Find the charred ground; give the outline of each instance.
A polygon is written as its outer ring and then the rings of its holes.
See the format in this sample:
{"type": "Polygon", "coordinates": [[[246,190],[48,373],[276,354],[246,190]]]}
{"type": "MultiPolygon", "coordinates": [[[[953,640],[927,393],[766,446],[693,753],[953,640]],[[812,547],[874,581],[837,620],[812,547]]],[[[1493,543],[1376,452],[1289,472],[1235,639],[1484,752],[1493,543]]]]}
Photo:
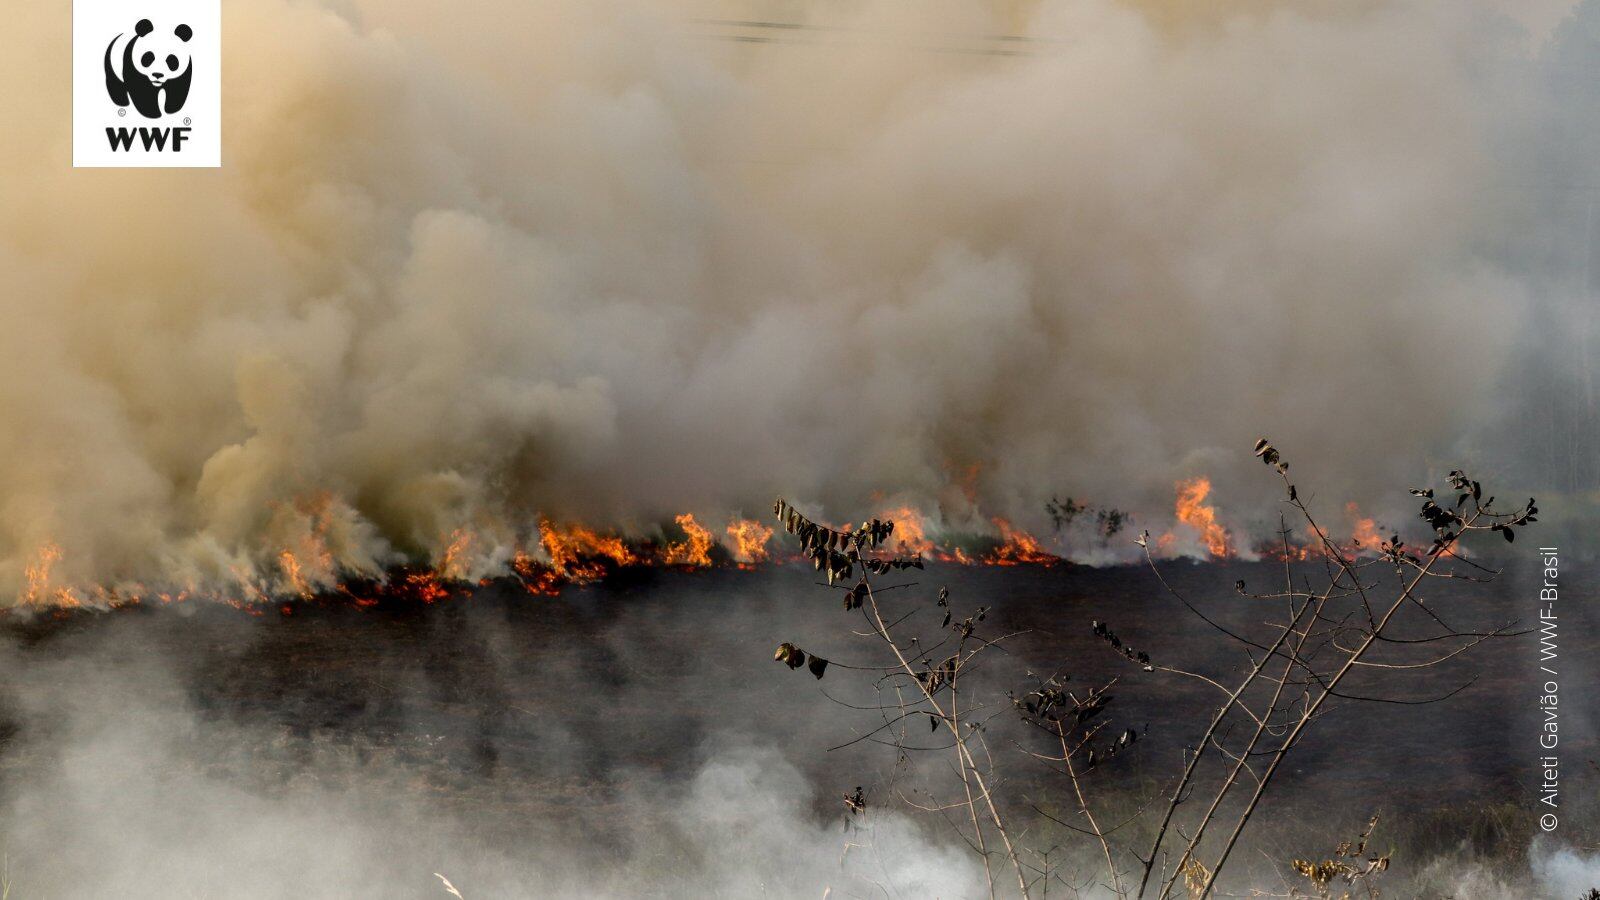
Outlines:
{"type": "MultiPolygon", "coordinates": [[[[800,567],[755,571],[639,571],[547,598],[492,586],[431,604],[392,598],[365,610],[335,601],[298,602],[257,617],[205,603],[13,620],[4,625],[13,678],[0,693],[0,794],[6,805],[4,840],[20,876],[48,885],[73,873],[127,874],[99,858],[83,816],[102,816],[136,827],[169,811],[139,808],[143,798],[219,785],[238,800],[240,830],[254,833],[249,809],[321,800],[324,811],[352,812],[362,839],[337,853],[395,860],[405,890],[431,895],[427,874],[447,870],[458,886],[512,887],[555,858],[573,873],[650,853],[704,863],[693,784],[731,748],[755,749],[804,775],[798,789],[775,773],[769,786],[785,814],[835,833],[843,790],[882,782],[884,758],[869,742],[827,753],[873,724],[839,703],[862,699],[843,681],[789,672],[771,662],[772,646],[791,639],[848,663],[848,648],[833,649],[840,610],[800,567]],[[130,761],[122,771],[96,772],[87,802],[74,761],[87,735],[130,761]],[[53,797],[70,804],[129,802],[128,809],[51,811],[53,797]],[[519,871],[529,854],[543,861],[519,871]]],[[[1530,637],[1496,640],[1439,677],[1468,687],[1448,699],[1422,705],[1346,704],[1292,760],[1283,790],[1266,810],[1285,853],[1315,851],[1294,844],[1383,813],[1389,834],[1439,854],[1469,849],[1503,861],[1527,852],[1521,809],[1531,809],[1532,704],[1522,702],[1533,657],[1530,637]]],[[[1141,672],[1094,637],[1089,623],[1100,619],[1165,662],[1205,672],[1228,664],[1206,624],[1175,609],[1146,569],[1061,566],[1005,569],[939,565],[914,574],[917,588],[988,606],[1000,632],[1021,632],[995,662],[997,680],[1059,670],[1088,685],[1116,677],[1118,727],[1139,728],[1145,739],[1111,782],[1131,799],[1169,772],[1211,698],[1203,685],[1141,672]]],[[[1233,592],[1234,583],[1282,578],[1277,562],[1167,566],[1168,578],[1221,620],[1246,629],[1266,613],[1233,592]]],[[[1514,565],[1496,585],[1462,585],[1440,598],[1457,621],[1492,626],[1531,617],[1514,565]]],[[[673,893],[676,876],[625,863],[640,892],[673,893]]],[[[1600,630],[1568,624],[1569,658],[1594,655],[1600,630]]],[[[210,855],[221,871],[250,862],[229,843],[210,855]]],[[[1037,801],[1023,772],[1006,791],[1019,807],[1037,801]]],[[[772,890],[809,896],[812,887],[775,873],[772,890]]],[[[1595,755],[1593,745],[1568,748],[1572,760],[1595,755]]],[[[1396,866],[1425,864],[1401,853],[1396,866]]]]}

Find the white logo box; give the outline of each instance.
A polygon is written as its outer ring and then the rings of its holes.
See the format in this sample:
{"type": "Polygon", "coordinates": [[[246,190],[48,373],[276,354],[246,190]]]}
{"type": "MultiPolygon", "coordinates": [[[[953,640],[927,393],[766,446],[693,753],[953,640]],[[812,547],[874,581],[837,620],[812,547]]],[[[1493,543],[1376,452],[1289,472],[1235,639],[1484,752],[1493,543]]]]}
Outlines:
{"type": "Polygon", "coordinates": [[[73,167],[218,167],[221,163],[221,0],[73,0],[73,167]],[[149,22],[149,34],[138,35],[140,21],[149,22]],[[113,83],[108,86],[108,63],[113,83]]]}

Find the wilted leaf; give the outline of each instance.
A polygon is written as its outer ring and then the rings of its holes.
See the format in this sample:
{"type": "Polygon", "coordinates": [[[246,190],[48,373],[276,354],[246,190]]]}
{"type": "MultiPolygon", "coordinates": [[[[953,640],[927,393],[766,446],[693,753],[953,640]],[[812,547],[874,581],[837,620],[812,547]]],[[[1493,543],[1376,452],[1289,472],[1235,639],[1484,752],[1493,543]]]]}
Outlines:
{"type": "Polygon", "coordinates": [[[805,664],[806,660],[806,654],[792,643],[786,642],[779,645],[774,655],[775,661],[784,662],[790,669],[795,669],[805,664]]]}
{"type": "Polygon", "coordinates": [[[813,654],[810,658],[808,669],[818,680],[822,679],[829,664],[829,661],[813,654]]]}

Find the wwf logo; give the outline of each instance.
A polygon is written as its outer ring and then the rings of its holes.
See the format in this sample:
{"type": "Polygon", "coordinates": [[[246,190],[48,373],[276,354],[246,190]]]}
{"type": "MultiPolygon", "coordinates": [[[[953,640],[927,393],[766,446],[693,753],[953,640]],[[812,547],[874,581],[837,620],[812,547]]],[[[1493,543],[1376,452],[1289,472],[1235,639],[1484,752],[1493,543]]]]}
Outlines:
{"type": "Polygon", "coordinates": [[[131,36],[126,32],[119,34],[107,45],[104,56],[104,68],[107,92],[114,103],[125,108],[131,104],[144,117],[152,119],[179,112],[187,100],[193,75],[191,56],[187,45],[194,33],[188,24],[179,24],[170,30],[157,31],[149,19],[140,19],[131,36]]]}
{"type": "Polygon", "coordinates": [[[74,167],[146,168],[151,167],[189,168],[221,165],[222,37],[221,0],[72,0],[72,154],[74,167]]]}

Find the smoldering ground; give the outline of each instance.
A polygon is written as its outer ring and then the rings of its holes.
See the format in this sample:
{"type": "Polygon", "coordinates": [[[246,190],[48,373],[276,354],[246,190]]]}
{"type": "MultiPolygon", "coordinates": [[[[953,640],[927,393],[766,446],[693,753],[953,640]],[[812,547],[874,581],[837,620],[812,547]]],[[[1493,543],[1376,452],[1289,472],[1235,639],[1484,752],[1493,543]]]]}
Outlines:
{"type": "MultiPolygon", "coordinates": [[[[844,516],[881,491],[963,528],[1003,514],[1036,531],[1057,491],[1139,512],[1158,528],[1178,477],[1212,474],[1226,523],[1242,528],[1264,493],[1235,455],[1263,430],[1325,474],[1324,489],[1382,516],[1388,487],[1420,479],[1433,459],[1499,469],[1532,486],[1553,478],[1505,436],[1571,422],[1573,446],[1592,448],[1593,398],[1559,389],[1523,423],[1518,402],[1530,388],[1586,384],[1583,229],[1563,185],[1583,183],[1586,156],[1550,155],[1537,172],[1555,192],[1528,194],[1529,161],[1596,119],[1550,71],[1582,71],[1594,14],[1556,28],[1562,8],[1515,3],[1209,4],[1205,15],[1109,1],[721,7],[672,2],[423,4],[230,0],[225,25],[224,167],[217,171],[72,171],[66,168],[68,85],[36,74],[68,70],[61,8],[31,4],[12,24],[31,39],[0,59],[0,76],[31,89],[8,99],[0,237],[5,318],[0,350],[0,586],[17,594],[53,547],[48,585],[285,586],[278,555],[317,536],[302,573],[318,585],[440,552],[459,529],[477,533],[473,575],[496,566],[543,515],[644,532],[678,512],[747,513],[779,492],[844,516]],[[751,40],[732,19],[801,25],[751,40]]],[[[1593,488],[1582,471],[1559,489],[1593,488]]]]}
{"type": "MultiPolygon", "coordinates": [[[[0,690],[0,838],[16,896],[444,896],[433,872],[445,873],[467,897],[548,896],[841,896],[972,897],[985,889],[975,857],[935,815],[914,815],[896,791],[924,803],[948,785],[937,753],[898,767],[893,748],[865,741],[830,751],[881,724],[876,713],[849,708],[883,701],[857,673],[835,668],[820,681],[772,662],[772,646],[787,639],[842,663],[869,664],[834,596],[807,571],[785,568],[758,572],[653,573],[543,599],[492,590],[438,606],[370,609],[304,604],[261,618],[214,606],[135,610],[9,625],[4,650],[11,675],[0,690]],[[869,812],[846,831],[842,794],[866,786],[869,812]]],[[[1504,702],[1523,682],[1525,645],[1514,639],[1494,644],[1429,683],[1451,687],[1479,673],[1470,690],[1435,705],[1342,707],[1300,753],[1251,836],[1248,868],[1264,887],[1280,883],[1263,861],[1324,855],[1378,812],[1399,895],[1492,898],[1546,890],[1555,898],[1595,872],[1592,861],[1559,840],[1530,845],[1533,825],[1509,823],[1503,811],[1526,793],[1524,741],[1535,729],[1531,711],[1504,702]]],[[[1116,723],[1145,730],[1137,751],[1090,781],[1091,796],[1113,808],[1147,779],[1167,778],[1213,701],[1206,688],[1131,669],[1090,634],[1089,621],[1099,617],[1171,664],[1216,673],[1228,662],[1209,627],[1170,608],[1147,573],[1122,569],[944,569],[926,576],[948,584],[959,607],[990,603],[997,634],[1027,629],[992,666],[994,692],[1026,684],[1026,671],[1065,671],[1081,689],[1117,675],[1116,723]]],[[[1275,579],[1276,565],[1176,566],[1170,576],[1207,609],[1242,627],[1259,615],[1237,604],[1233,578],[1275,579]]],[[[1515,601],[1502,585],[1449,593],[1444,609],[1462,623],[1498,621],[1515,601]]],[[[1024,760],[1009,765],[1005,797],[1019,809],[1057,809],[1024,760]]],[[[1574,697],[1570,752],[1582,757],[1596,710],[1574,697]]],[[[1086,846],[1081,867],[1067,850],[1055,859],[1080,887],[1097,871],[1086,846]]],[[[1596,629],[1574,624],[1569,654],[1593,653],[1596,629]]],[[[992,723],[997,754],[1014,754],[1004,719],[992,723]]],[[[1591,782],[1573,772],[1574,805],[1591,782]]]]}

